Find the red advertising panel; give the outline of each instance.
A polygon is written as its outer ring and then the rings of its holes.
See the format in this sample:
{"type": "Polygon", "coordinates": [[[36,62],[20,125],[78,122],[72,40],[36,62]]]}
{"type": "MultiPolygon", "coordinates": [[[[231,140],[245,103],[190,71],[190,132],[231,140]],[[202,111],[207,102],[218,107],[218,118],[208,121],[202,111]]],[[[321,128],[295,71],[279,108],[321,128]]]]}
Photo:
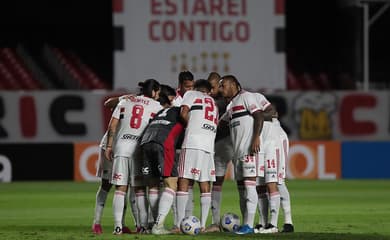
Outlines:
{"type": "Polygon", "coordinates": [[[294,178],[307,179],[337,179],[341,177],[341,144],[337,141],[293,141],[290,145],[289,157],[287,163],[287,178],[294,179],[294,178]]]}

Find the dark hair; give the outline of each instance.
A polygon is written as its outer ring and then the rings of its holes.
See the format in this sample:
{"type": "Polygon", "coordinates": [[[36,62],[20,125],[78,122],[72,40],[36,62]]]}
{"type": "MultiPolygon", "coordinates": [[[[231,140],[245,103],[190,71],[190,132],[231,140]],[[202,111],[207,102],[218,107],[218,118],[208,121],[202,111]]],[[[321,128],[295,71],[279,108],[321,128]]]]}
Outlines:
{"type": "Polygon", "coordinates": [[[233,75],[226,75],[222,77],[221,80],[228,80],[236,84],[238,90],[239,92],[242,88],[239,82],[235,76],[233,75]]]}
{"type": "Polygon", "coordinates": [[[193,74],[189,71],[182,71],[181,73],[180,71],[178,78],[179,84],[183,84],[184,81],[187,80],[193,81],[194,79],[194,78],[193,74]]]}
{"type": "Polygon", "coordinates": [[[160,84],[157,80],[153,79],[148,79],[143,82],[139,82],[138,85],[140,88],[140,94],[142,94],[148,97],[152,97],[152,91],[158,91],[160,88],[160,84]]]}
{"type": "Polygon", "coordinates": [[[208,91],[209,92],[210,92],[212,87],[211,86],[210,82],[204,79],[199,79],[195,81],[194,85],[194,89],[199,90],[204,89],[208,91]]]}
{"type": "Polygon", "coordinates": [[[216,72],[211,72],[208,76],[207,80],[210,81],[214,79],[220,80],[221,78],[220,74],[219,74],[216,72]]]}
{"type": "Polygon", "coordinates": [[[176,92],[175,89],[167,85],[162,84],[161,86],[160,84],[160,93],[158,101],[159,101],[161,105],[170,104],[170,100],[169,100],[168,96],[176,96],[176,92]]]}

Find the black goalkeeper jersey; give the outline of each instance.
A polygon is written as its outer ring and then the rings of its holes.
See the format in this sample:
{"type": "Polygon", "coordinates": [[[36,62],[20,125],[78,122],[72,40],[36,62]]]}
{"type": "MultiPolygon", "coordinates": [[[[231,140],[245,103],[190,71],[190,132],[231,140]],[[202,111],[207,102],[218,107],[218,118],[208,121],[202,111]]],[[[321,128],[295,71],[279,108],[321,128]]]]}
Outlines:
{"type": "Polygon", "coordinates": [[[180,107],[169,107],[171,108],[166,108],[159,111],[156,115],[151,121],[144,132],[141,141],[141,145],[151,142],[158,143],[162,145],[171,144],[173,143],[176,148],[181,148],[181,143],[183,139],[183,135],[184,133],[182,124],[180,120],[180,107]]]}

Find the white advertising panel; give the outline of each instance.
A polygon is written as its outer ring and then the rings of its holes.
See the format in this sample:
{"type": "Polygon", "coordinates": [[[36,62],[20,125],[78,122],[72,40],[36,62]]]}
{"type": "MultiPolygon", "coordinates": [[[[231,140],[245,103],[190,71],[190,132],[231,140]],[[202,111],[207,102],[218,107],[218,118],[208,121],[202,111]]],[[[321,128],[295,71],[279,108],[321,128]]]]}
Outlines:
{"type": "Polygon", "coordinates": [[[138,82],[148,78],[154,78],[164,83],[176,86],[178,73],[184,70],[189,70],[194,73],[196,79],[201,78],[206,78],[211,71],[216,71],[222,75],[229,74],[235,75],[244,87],[251,89],[285,89],[285,53],[276,50],[276,28],[284,28],[284,15],[276,10],[277,0],[221,0],[217,1],[209,0],[125,0],[123,4],[123,11],[114,13],[114,25],[123,27],[123,49],[114,52],[114,88],[119,89],[135,89],[138,82]]]}

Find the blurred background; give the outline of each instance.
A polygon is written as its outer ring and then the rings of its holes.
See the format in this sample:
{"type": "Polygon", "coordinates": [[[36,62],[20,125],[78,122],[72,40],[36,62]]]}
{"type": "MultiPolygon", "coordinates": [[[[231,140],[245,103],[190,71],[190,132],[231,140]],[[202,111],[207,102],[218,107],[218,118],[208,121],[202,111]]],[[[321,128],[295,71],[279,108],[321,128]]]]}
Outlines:
{"type": "Polygon", "coordinates": [[[318,179],[361,178],[390,178],[386,151],[390,146],[390,8],[389,0],[220,0],[194,0],[172,1],[159,0],[43,1],[14,0],[0,2],[0,182],[24,180],[58,180],[97,181],[94,176],[99,142],[107,126],[111,111],[103,107],[103,102],[109,97],[137,91],[137,83],[150,77],[177,87],[177,74],[183,70],[191,70],[197,78],[206,78],[209,72],[216,71],[222,75],[235,74],[246,89],[264,93],[278,108],[281,121],[291,140],[288,177],[318,179]],[[55,162],[60,173],[53,173],[43,166],[55,162]],[[367,165],[368,158],[374,164],[367,165]],[[41,166],[34,164],[39,159],[41,166]]]}

